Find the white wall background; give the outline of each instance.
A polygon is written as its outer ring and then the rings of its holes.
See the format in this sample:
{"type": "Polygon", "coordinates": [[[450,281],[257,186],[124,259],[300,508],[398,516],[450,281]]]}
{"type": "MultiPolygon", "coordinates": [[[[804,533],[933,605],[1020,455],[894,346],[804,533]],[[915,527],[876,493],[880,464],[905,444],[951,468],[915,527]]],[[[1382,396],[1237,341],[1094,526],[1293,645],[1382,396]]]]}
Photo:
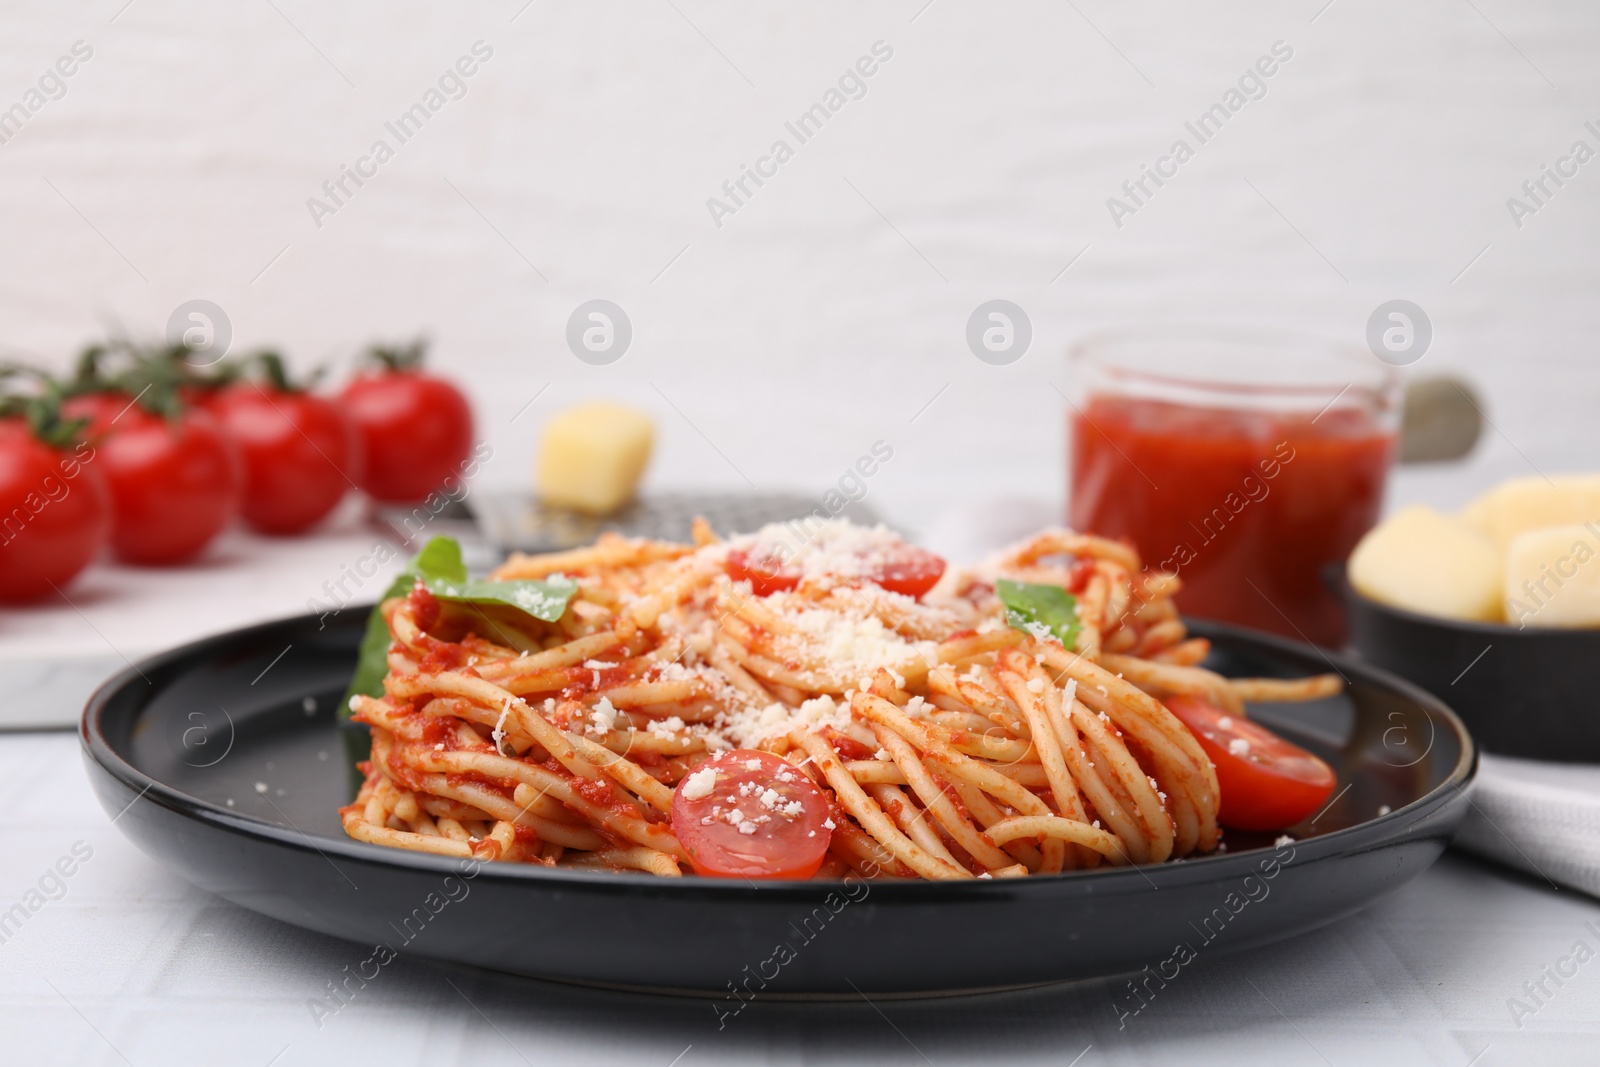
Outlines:
{"type": "MultiPolygon", "coordinates": [[[[1437,338],[1417,371],[1463,370],[1481,386],[1496,427],[1472,462],[1483,476],[1600,467],[1595,421],[1600,160],[1590,164],[1519,230],[1504,203],[1523,183],[1600,123],[1600,7],[1582,0],[1261,0],[1247,3],[965,2],[742,4],[704,0],[439,4],[282,0],[11,3],[0,17],[0,109],[16,101],[79,39],[95,54],[0,152],[0,343],[56,364],[112,324],[155,336],[179,302],[207,297],[229,312],[237,344],[280,343],[299,363],[346,360],[368,337],[431,333],[438,367],[466,384],[497,457],[484,476],[503,485],[523,480],[540,421],[561,406],[596,394],[624,397],[657,411],[664,433],[650,481],[657,485],[778,485],[820,491],[877,438],[892,442],[897,456],[872,483],[879,510],[911,522],[945,500],[1003,493],[1059,498],[1063,466],[1062,351],[1090,329],[1154,319],[1285,324],[1358,342],[1377,303],[1406,296],[1431,313],[1437,338]],[[1280,38],[1295,54],[1254,101],[1119,232],[1104,202],[1280,38]],[[881,38],[895,57],[737,216],[715,227],[704,203],[881,38]],[[494,57],[338,214],[315,226],[305,203],[383,131],[480,38],[494,57]],[[994,296],[1021,303],[1035,323],[1032,350],[1011,367],[981,365],[963,343],[966,316],[994,296]],[[608,368],[583,365],[563,343],[567,315],[593,296],[622,304],[635,325],[631,351],[608,368]]],[[[1465,481],[1413,471],[1406,491],[1456,503],[1465,481]]]]}

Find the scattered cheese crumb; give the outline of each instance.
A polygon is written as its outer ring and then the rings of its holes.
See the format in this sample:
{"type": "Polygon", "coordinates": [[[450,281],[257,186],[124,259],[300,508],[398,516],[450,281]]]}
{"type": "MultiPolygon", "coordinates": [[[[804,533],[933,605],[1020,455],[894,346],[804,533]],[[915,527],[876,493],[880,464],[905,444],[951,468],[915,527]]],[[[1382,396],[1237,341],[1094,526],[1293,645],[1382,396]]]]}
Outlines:
{"type": "Polygon", "coordinates": [[[258,781],[254,785],[255,791],[259,794],[265,795],[268,791],[269,788],[267,783],[258,781]]]}
{"type": "Polygon", "coordinates": [[[647,730],[653,735],[670,738],[679,734],[687,727],[685,722],[680,716],[671,716],[664,720],[655,720],[649,723],[647,730]]]}
{"type": "Polygon", "coordinates": [[[1035,694],[1042,694],[1046,688],[1046,683],[1044,679],[1036,677],[1029,679],[1027,686],[1028,690],[1035,694]]]}
{"type": "Polygon", "coordinates": [[[715,770],[709,767],[705,767],[692,773],[685,778],[681,788],[682,794],[686,800],[698,800],[710,795],[714,790],[717,778],[715,770]]]}
{"type": "Polygon", "coordinates": [[[1296,839],[1290,835],[1284,834],[1274,840],[1274,848],[1280,848],[1288,844],[1294,843],[1296,839]]]}
{"type": "Polygon", "coordinates": [[[1379,806],[1377,813],[1380,817],[1387,815],[1392,811],[1391,806],[1384,804],[1379,806]]]}
{"type": "Polygon", "coordinates": [[[1237,756],[1243,756],[1248,755],[1251,746],[1249,741],[1243,738],[1233,738],[1228,745],[1228,750],[1230,754],[1237,756]]]}
{"type": "MultiPolygon", "coordinates": [[[[511,702],[512,698],[508,696],[504,703],[502,710],[492,731],[492,739],[496,752],[502,755],[506,755],[502,744],[506,735],[505,724],[510,714],[512,706],[511,702]]],[[[438,745],[435,749],[442,749],[443,745],[438,745]]]]}

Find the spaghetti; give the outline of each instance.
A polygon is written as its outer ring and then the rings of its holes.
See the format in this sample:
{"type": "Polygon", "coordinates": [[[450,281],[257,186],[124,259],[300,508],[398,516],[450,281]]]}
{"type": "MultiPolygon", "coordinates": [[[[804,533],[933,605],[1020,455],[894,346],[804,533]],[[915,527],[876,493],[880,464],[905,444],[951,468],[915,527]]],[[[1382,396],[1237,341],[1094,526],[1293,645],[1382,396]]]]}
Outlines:
{"type": "Polygon", "coordinates": [[[605,537],[584,550],[509,558],[493,580],[570,578],[577,588],[558,621],[435,597],[422,582],[379,607],[391,637],[382,696],[353,697],[354,718],[371,726],[372,749],[358,797],[340,812],[346,833],[366,842],[445,855],[569,867],[759,876],[1004,877],[1109,865],[1156,863],[1217,848],[1220,786],[1212,757],[1162,700],[1194,697],[1241,718],[1245,700],[1305,700],[1337,692],[1339,678],[1231,681],[1202,668],[1209,642],[1188,636],[1172,600],[1178,577],[1144,570],[1130,545],[1070,531],[1047,531],[973,569],[944,572],[943,562],[883,529],[812,520],[723,541],[697,521],[694,545],[605,537]],[[1052,592],[1073,614],[1066,628],[1021,617],[996,591],[1012,587],[1052,592]],[[748,846],[748,866],[717,869],[716,835],[748,846]]]}

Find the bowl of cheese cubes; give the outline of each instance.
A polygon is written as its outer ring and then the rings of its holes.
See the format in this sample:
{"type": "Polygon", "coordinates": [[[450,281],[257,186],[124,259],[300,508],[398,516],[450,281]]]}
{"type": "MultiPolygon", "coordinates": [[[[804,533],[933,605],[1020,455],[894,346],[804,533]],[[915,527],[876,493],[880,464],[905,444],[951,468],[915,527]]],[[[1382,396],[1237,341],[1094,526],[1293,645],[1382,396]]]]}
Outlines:
{"type": "Polygon", "coordinates": [[[1521,478],[1501,484],[1453,515],[1418,504],[1396,513],[1369,532],[1351,554],[1345,569],[1350,644],[1362,657],[1429,690],[1456,710],[1485,750],[1501,754],[1566,761],[1600,761],[1600,599],[1600,474],[1521,478]]]}

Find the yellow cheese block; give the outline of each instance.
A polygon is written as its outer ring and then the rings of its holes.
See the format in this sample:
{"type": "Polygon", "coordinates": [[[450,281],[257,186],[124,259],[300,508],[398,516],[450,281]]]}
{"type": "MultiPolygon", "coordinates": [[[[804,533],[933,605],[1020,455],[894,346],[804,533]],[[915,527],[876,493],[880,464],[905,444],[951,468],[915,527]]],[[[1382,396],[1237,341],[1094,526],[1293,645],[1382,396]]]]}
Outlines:
{"type": "Polygon", "coordinates": [[[537,487],[545,503],[600,515],[612,512],[629,500],[648,462],[654,438],[654,422],[648,414],[619,404],[598,402],[577,406],[553,417],[545,426],[535,473],[537,487]]]}
{"type": "Polygon", "coordinates": [[[1475,621],[1499,621],[1502,616],[1502,555],[1491,540],[1461,520],[1420,504],[1404,509],[1373,529],[1358,543],[1348,562],[1348,575],[1353,586],[1370,599],[1428,615],[1475,621]]]}
{"type": "Polygon", "coordinates": [[[1476,499],[1463,510],[1462,519],[1495,541],[1505,551],[1519,534],[1539,528],[1600,521],[1600,475],[1558,475],[1548,479],[1537,476],[1508,481],[1476,499]]]}
{"type": "Polygon", "coordinates": [[[1600,537],[1600,523],[1550,526],[1524,532],[1513,539],[1508,550],[1504,587],[1506,621],[1523,627],[1600,627],[1600,537]]]}

